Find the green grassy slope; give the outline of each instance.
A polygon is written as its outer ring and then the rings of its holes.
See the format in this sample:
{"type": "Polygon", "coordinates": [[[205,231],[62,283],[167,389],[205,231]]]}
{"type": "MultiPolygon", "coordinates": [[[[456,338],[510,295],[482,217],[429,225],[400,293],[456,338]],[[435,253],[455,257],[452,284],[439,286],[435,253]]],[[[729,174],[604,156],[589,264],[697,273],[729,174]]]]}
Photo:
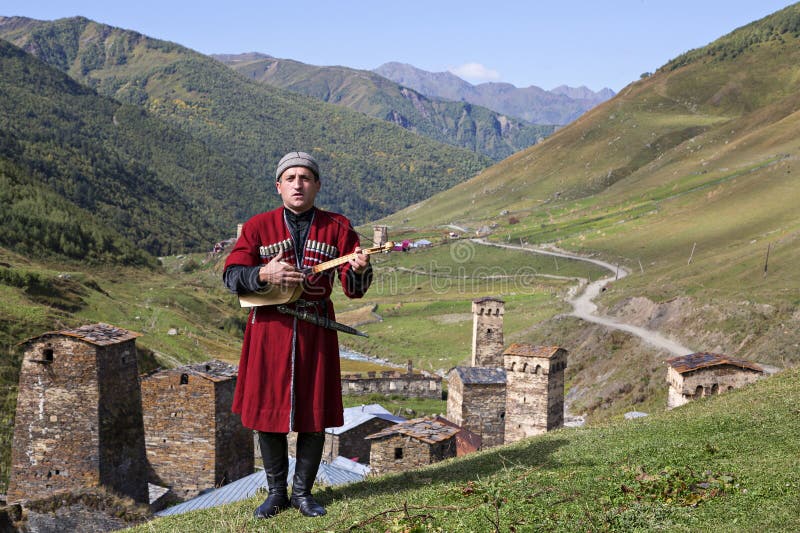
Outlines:
{"type": "Polygon", "coordinates": [[[467,179],[489,164],[491,160],[469,151],[438,143],[377,119],[314,99],[248,80],[217,61],[180,46],[77,17],[49,22],[11,17],[0,20],[0,36],[70,74],[75,80],[119,101],[137,105],[175,125],[243,166],[245,172],[231,180],[208,175],[206,184],[227,194],[222,200],[233,212],[251,215],[277,203],[270,189],[277,160],[288,150],[303,149],[311,152],[321,161],[325,182],[320,198],[322,205],[345,213],[358,222],[380,217],[467,179]]]}
{"type": "Polygon", "coordinates": [[[800,426],[794,423],[800,398],[800,373],[793,369],[741,389],[638,420],[624,421],[589,429],[565,429],[399,475],[383,476],[340,488],[317,489],[317,496],[327,507],[328,515],[311,520],[290,509],[267,521],[252,519],[252,510],[261,502],[262,496],[234,504],[153,521],[132,531],[399,531],[731,531],[794,531],[800,528],[800,484],[796,478],[800,467],[800,426]]]}
{"type": "Polygon", "coordinates": [[[261,54],[213,56],[248,78],[353,109],[373,117],[388,121],[441,142],[469,149],[498,161],[539,141],[554,131],[555,126],[533,125],[520,119],[503,115],[480,106],[460,102],[431,99],[413,90],[401,86],[375,73],[337,66],[319,67],[290,60],[274,58],[261,54]]]}

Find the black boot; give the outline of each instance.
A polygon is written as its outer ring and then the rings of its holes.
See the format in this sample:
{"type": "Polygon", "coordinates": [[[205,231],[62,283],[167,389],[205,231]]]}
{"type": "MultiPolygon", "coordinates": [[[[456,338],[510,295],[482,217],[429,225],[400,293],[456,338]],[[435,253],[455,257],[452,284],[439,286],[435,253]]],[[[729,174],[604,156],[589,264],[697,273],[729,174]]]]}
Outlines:
{"type": "Polygon", "coordinates": [[[287,492],[288,460],[288,452],[287,435],[282,433],[271,433],[259,432],[259,443],[263,460],[265,474],[268,486],[268,496],[265,500],[254,512],[255,518],[270,518],[290,506],[287,492]]]}
{"type": "Polygon", "coordinates": [[[304,516],[311,517],[321,516],[326,514],[325,508],[314,500],[311,493],[312,487],[316,477],[322,455],[325,438],[324,432],[316,433],[298,433],[297,444],[295,473],[293,479],[292,493],[290,501],[291,505],[299,510],[304,516]]]}

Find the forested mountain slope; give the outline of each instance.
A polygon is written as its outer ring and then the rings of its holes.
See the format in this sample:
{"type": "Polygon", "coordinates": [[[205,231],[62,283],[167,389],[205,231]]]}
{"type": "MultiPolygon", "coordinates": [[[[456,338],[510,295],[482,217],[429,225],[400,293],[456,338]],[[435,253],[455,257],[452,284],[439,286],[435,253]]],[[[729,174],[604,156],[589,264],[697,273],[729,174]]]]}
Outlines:
{"type": "Polygon", "coordinates": [[[16,17],[0,18],[0,36],[65,72],[79,82],[121,102],[137,105],[177,126],[215,151],[240,163],[245,171],[234,180],[208,175],[205,185],[226,195],[221,199],[235,214],[252,214],[277,203],[271,188],[276,161],[288,150],[303,149],[313,152],[322,165],[325,181],[320,198],[321,205],[343,212],[360,222],[387,214],[469,178],[491,162],[488,158],[426,139],[384,121],[368,118],[360,113],[249,80],[211,58],[174,44],[97,23],[81,17],[51,21],[38,21],[16,17]]]}

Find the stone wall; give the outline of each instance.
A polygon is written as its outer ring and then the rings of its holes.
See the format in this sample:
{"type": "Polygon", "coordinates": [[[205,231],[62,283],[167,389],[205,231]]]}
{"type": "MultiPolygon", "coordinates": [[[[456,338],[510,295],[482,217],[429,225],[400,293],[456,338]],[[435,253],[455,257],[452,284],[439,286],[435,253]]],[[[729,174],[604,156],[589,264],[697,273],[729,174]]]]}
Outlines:
{"type": "Polygon", "coordinates": [[[253,433],[242,426],[237,416],[230,413],[235,380],[213,381],[204,376],[177,368],[152,374],[142,379],[142,398],[148,459],[151,469],[151,482],[171,487],[177,496],[184,499],[194,497],[204,490],[222,485],[253,472],[253,433]]]}
{"type": "Polygon", "coordinates": [[[215,478],[218,484],[226,484],[251,474],[254,472],[254,460],[253,431],[243,426],[239,415],[232,412],[233,397],[236,383],[235,379],[215,382],[216,410],[215,418],[216,424],[216,459],[215,478]]]}
{"type": "Polygon", "coordinates": [[[464,383],[451,375],[448,385],[447,419],[481,437],[483,448],[502,445],[505,439],[506,383],[464,383]]]}
{"type": "Polygon", "coordinates": [[[429,444],[405,435],[399,434],[386,437],[372,439],[370,458],[371,473],[378,475],[394,472],[403,472],[437,462],[456,455],[455,442],[454,438],[435,444],[429,444]]]}
{"type": "Polygon", "coordinates": [[[99,398],[100,480],[101,484],[123,494],[129,494],[134,491],[144,490],[135,499],[142,502],[148,501],[146,454],[140,384],[134,341],[98,348],[98,385],[100,393],[99,398]]]}
{"type": "Polygon", "coordinates": [[[109,346],[99,346],[64,335],[47,335],[31,341],[25,347],[20,374],[8,501],[48,497],[58,491],[66,491],[106,484],[111,488],[140,502],[147,502],[146,466],[141,406],[139,402],[135,344],[132,340],[109,346]]]}
{"type": "Polygon", "coordinates": [[[394,371],[385,371],[378,376],[375,372],[369,372],[366,377],[359,373],[342,375],[342,395],[365,395],[370,394],[397,395],[410,398],[414,397],[436,399],[442,399],[442,381],[440,377],[421,374],[404,374],[394,371]]]}
{"type": "Polygon", "coordinates": [[[563,426],[564,398],[564,372],[567,352],[561,348],[551,357],[530,357],[505,354],[505,365],[507,376],[505,442],[510,443],[531,436],[543,433],[563,426]]]}
{"type": "Polygon", "coordinates": [[[682,405],[694,399],[715,395],[755,382],[763,376],[761,372],[732,365],[724,364],[703,368],[682,374],[670,367],[668,371],[667,379],[669,384],[668,403],[668,409],[682,405]]]}

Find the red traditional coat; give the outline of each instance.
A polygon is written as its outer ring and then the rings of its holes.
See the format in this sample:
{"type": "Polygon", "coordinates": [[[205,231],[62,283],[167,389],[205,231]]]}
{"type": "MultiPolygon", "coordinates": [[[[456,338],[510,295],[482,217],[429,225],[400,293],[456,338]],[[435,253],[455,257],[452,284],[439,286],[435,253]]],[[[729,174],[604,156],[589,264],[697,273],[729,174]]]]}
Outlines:
{"type": "MultiPolygon", "coordinates": [[[[274,306],[253,307],[249,315],[244,337],[233,404],[233,412],[240,414],[244,427],[266,432],[315,432],[343,425],[339,354],[337,332],[278,312],[274,306]]],[[[308,267],[353,252],[360,240],[345,216],[316,209],[306,239],[302,261],[298,264],[290,232],[281,208],[254,216],[243,225],[241,234],[227,260],[225,268],[232,265],[254,266],[268,262],[283,249],[283,260],[299,267],[308,267]]],[[[306,277],[302,299],[315,304],[307,310],[335,319],[334,309],[329,299],[337,269],[306,277]]],[[[350,263],[346,263],[337,270],[346,297],[360,298],[367,287],[352,289],[344,281],[350,263]]]]}

